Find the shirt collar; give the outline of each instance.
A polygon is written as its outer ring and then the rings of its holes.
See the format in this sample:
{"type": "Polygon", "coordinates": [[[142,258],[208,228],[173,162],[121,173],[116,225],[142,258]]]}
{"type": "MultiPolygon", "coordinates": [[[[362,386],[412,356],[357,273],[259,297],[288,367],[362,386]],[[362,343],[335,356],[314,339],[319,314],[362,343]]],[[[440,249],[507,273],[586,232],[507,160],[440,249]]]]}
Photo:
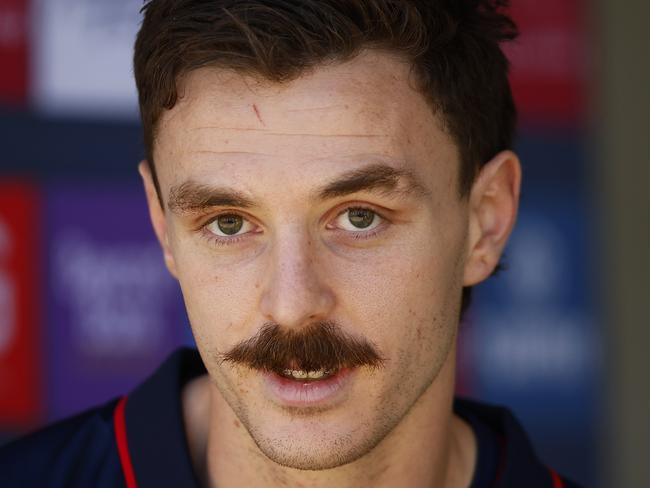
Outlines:
{"type": "Polygon", "coordinates": [[[199,486],[193,469],[183,423],[182,406],[182,387],[192,379],[207,372],[197,351],[189,348],[182,348],[173,353],[151,376],[128,396],[125,408],[125,417],[128,449],[138,486],[180,486],[190,488],[199,486]]]}

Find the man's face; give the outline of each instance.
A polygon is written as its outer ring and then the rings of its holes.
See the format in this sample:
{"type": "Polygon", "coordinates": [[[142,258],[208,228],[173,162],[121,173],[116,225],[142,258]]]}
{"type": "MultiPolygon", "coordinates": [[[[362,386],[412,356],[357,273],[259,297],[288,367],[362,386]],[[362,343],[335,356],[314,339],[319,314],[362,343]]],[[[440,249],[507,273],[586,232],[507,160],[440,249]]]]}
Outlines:
{"type": "Polygon", "coordinates": [[[374,448],[432,389],[442,368],[452,360],[467,249],[468,203],[458,196],[459,154],[424,97],[415,90],[407,64],[386,54],[366,53],[347,63],[322,66],[290,83],[274,84],[208,67],[192,72],[182,81],[179,103],[161,118],[155,149],[156,165],[165,206],[163,241],[169,267],[180,282],[196,342],[214,384],[260,448],[271,460],[297,468],[320,469],[348,463],[374,448]],[[328,325],[347,341],[367,344],[383,360],[373,368],[363,364],[334,371],[314,371],[320,379],[305,379],[298,362],[280,355],[290,378],[236,361],[223,361],[223,356],[244,343],[259,347],[260,332],[274,326],[280,337],[299,337],[328,325]]]}

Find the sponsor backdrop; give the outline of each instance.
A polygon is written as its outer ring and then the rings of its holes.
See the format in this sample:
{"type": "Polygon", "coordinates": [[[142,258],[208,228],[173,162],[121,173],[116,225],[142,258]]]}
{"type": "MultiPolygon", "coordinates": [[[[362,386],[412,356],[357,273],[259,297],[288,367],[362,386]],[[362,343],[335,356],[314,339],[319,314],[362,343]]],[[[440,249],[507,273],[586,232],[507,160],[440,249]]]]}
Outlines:
{"type": "Polygon", "coordinates": [[[168,273],[161,258],[157,243],[153,241],[141,188],[129,185],[55,184],[47,187],[44,204],[47,262],[47,322],[46,339],[49,346],[46,371],[50,415],[58,417],[105,400],[107,391],[114,395],[128,390],[132,385],[133,378],[143,378],[167,354],[183,340],[184,332],[178,286],[168,273]]]}
{"type": "MultiPolygon", "coordinates": [[[[135,92],[130,65],[133,41],[139,22],[140,0],[0,0],[0,313],[0,441],[119,395],[141,381],[176,346],[193,342],[177,283],[168,276],[148,221],[144,198],[134,169],[141,156],[135,92]]],[[[586,113],[589,63],[584,25],[589,5],[581,1],[547,0],[542,7],[532,0],[513,0],[513,13],[523,33],[519,41],[506,49],[513,65],[512,80],[520,112],[520,135],[517,148],[523,160],[525,180],[519,222],[505,256],[506,271],[478,288],[460,335],[459,392],[485,400],[510,405],[525,424],[545,461],[589,486],[599,486],[597,451],[602,400],[600,393],[602,345],[594,283],[596,279],[594,209],[586,177],[589,165],[586,113]]]]}

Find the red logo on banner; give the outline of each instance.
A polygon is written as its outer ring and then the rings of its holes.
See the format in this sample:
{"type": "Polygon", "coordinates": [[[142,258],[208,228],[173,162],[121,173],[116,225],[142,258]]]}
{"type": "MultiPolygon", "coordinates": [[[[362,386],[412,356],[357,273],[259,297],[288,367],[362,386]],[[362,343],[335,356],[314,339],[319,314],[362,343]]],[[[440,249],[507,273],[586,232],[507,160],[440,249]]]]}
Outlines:
{"type": "Polygon", "coordinates": [[[38,248],[40,223],[37,213],[37,193],[33,187],[22,184],[1,183],[0,188],[0,424],[3,428],[12,427],[19,429],[28,427],[38,421],[41,411],[41,368],[38,326],[42,283],[36,278],[44,273],[39,270],[38,248]]]}
{"type": "Polygon", "coordinates": [[[588,53],[586,48],[585,15],[585,6],[583,1],[549,0],[542,2],[531,0],[513,0],[511,8],[509,12],[519,27],[520,36],[514,43],[506,44],[504,48],[511,62],[511,82],[520,117],[524,123],[535,122],[549,123],[562,125],[579,122],[584,115],[588,53]]]}
{"type": "Polygon", "coordinates": [[[28,0],[0,0],[0,70],[2,74],[0,78],[0,103],[21,104],[25,103],[27,96],[28,58],[28,0]]]}

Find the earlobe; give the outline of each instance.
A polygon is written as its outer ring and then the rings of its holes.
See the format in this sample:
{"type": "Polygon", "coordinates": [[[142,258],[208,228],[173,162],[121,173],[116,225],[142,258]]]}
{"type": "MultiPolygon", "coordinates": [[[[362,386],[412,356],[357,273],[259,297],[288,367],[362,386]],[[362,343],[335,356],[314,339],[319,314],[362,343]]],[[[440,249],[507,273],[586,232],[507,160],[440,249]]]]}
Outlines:
{"type": "Polygon", "coordinates": [[[521,167],[517,155],[511,151],[502,151],[483,166],[473,185],[469,199],[468,255],[465,263],[464,278],[464,286],[472,286],[486,279],[497,266],[516,219],[518,208],[521,179],[521,167]]]}
{"type": "Polygon", "coordinates": [[[151,222],[158,240],[162,249],[165,263],[170,273],[177,279],[175,261],[169,243],[169,237],[164,209],[161,206],[160,200],[155,186],[149,165],[147,161],[141,161],[138,166],[138,170],[142,178],[148,206],[151,222]]]}

